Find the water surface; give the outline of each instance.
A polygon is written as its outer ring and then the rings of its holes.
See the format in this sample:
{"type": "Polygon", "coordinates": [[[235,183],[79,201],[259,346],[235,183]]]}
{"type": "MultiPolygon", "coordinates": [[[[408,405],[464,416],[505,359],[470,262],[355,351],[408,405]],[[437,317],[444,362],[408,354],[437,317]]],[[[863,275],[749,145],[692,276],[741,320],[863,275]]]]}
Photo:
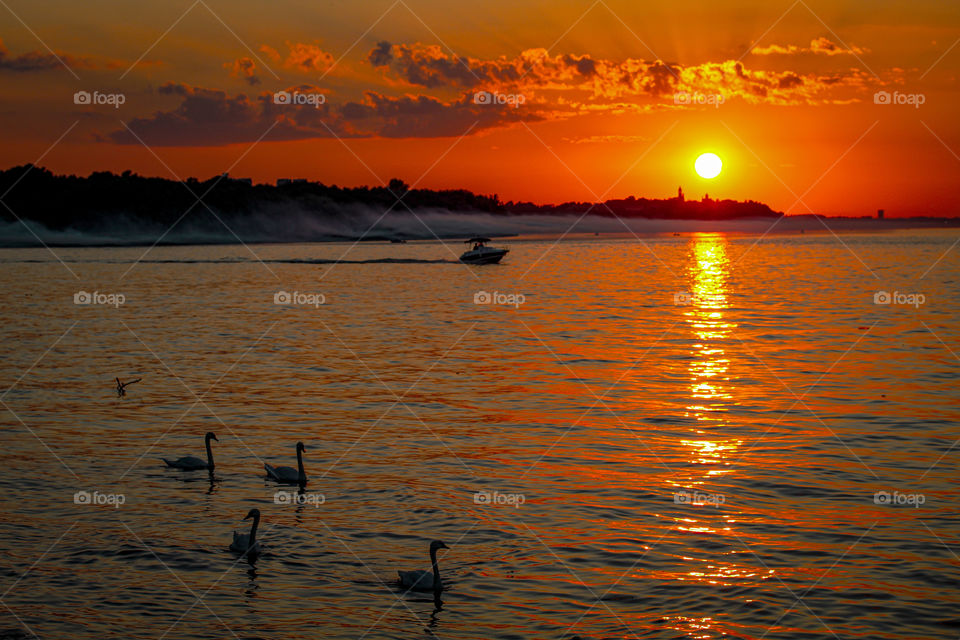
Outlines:
{"type": "Polygon", "coordinates": [[[515,239],[502,265],[475,268],[455,263],[461,247],[451,243],[266,245],[0,251],[3,354],[0,379],[4,409],[0,434],[1,637],[80,638],[750,638],[958,638],[958,567],[957,473],[960,264],[953,230],[850,235],[587,237],[515,239]],[[391,585],[398,569],[427,569],[432,538],[451,546],[439,556],[447,587],[439,607],[431,595],[404,595],[391,585]],[[295,465],[296,441],[305,442],[309,504],[278,504],[261,464],[295,465]],[[251,507],[261,509],[264,553],[252,566],[226,549],[251,507]],[[159,457],[202,456],[204,432],[215,431],[215,475],[164,469],[159,457]],[[124,295],[121,306],[73,304],[78,291],[124,295]],[[123,495],[120,506],[74,504],[77,491],[123,495]],[[324,297],[320,306],[274,304],[279,291],[324,297]],[[113,379],[143,379],[118,398],[113,379]],[[900,294],[891,305],[874,303],[878,291],[900,294]],[[902,303],[919,292],[924,304],[902,303]]]}

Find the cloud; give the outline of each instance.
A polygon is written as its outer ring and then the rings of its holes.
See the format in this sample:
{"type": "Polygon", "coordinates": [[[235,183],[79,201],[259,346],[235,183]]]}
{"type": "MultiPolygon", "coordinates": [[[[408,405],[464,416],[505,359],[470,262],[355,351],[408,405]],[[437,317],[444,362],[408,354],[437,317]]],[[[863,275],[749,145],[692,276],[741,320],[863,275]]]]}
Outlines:
{"type": "MultiPolygon", "coordinates": [[[[190,86],[182,83],[167,83],[158,89],[159,94],[180,98],[179,105],[172,109],[158,111],[147,117],[136,118],[128,123],[135,136],[123,127],[96,138],[100,141],[121,144],[139,144],[141,140],[149,146],[219,146],[263,140],[269,141],[337,137],[429,138],[458,136],[525,120],[538,121],[542,116],[508,105],[476,104],[471,93],[446,101],[428,96],[389,96],[369,90],[361,100],[332,105],[325,100],[296,104],[276,104],[272,93],[264,92],[252,98],[242,94],[232,96],[223,90],[190,86]]],[[[285,90],[291,93],[324,95],[320,88],[312,85],[299,85],[285,90]]]]}
{"type": "Polygon", "coordinates": [[[304,73],[321,73],[329,70],[335,63],[334,56],[320,48],[317,44],[303,43],[292,43],[286,42],[289,52],[285,59],[276,49],[266,45],[261,46],[261,50],[276,62],[280,63],[283,68],[304,73]]]}
{"type": "MultiPolygon", "coordinates": [[[[0,70],[4,70],[16,72],[36,72],[59,68],[65,65],[71,69],[78,70],[109,69],[125,68],[130,64],[126,61],[99,57],[79,56],[63,52],[52,53],[36,50],[13,57],[0,38],[0,70]]],[[[139,61],[139,65],[155,65],[160,63],[154,61],[139,61]]]]}
{"type": "Polygon", "coordinates": [[[367,58],[370,63],[375,67],[387,66],[393,58],[392,53],[392,47],[390,43],[386,41],[380,41],[373,50],[370,51],[367,58]]]}
{"type": "Polygon", "coordinates": [[[625,135],[611,134],[609,135],[595,135],[583,137],[576,137],[572,138],[568,137],[563,138],[564,141],[573,144],[598,144],[621,143],[628,143],[647,142],[651,140],[648,136],[638,135],[625,135]]]}
{"type": "Polygon", "coordinates": [[[522,120],[533,121],[543,119],[536,114],[520,111],[516,108],[506,105],[476,104],[472,94],[464,94],[459,99],[447,102],[428,96],[412,96],[392,97],[369,91],[362,102],[349,102],[343,105],[341,113],[345,120],[362,128],[369,123],[373,124],[366,129],[386,138],[428,137],[453,137],[494,127],[505,126],[522,120]]]}
{"type": "Polygon", "coordinates": [[[260,79],[256,74],[256,66],[253,60],[248,57],[242,57],[224,65],[225,68],[231,71],[231,76],[242,79],[248,84],[252,86],[260,84],[260,79]]]}
{"type": "Polygon", "coordinates": [[[437,45],[426,45],[421,43],[392,45],[387,42],[380,42],[366,57],[375,67],[385,67],[389,74],[413,86],[432,88],[448,86],[463,88],[476,88],[519,83],[526,79],[530,85],[548,85],[550,80],[572,81],[578,75],[584,78],[592,74],[594,65],[588,56],[561,56],[549,57],[545,49],[530,49],[511,59],[501,57],[494,60],[482,60],[449,53],[437,45]]]}
{"type": "Polygon", "coordinates": [[[158,88],[161,95],[180,97],[180,104],[173,110],[156,112],[151,116],[132,119],[128,124],[135,136],[124,128],[113,131],[99,139],[119,144],[139,144],[141,139],[148,146],[217,146],[258,140],[270,129],[269,139],[278,140],[298,138],[302,133],[294,119],[285,118],[275,125],[277,113],[273,108],[281,106],[272,104],[272,94],[265,93],[252,100],[243,94],[232,96],[221,90],[196,87],[178,83],[167,83],[158,88]]]}
{"type": "Polygon", "coordinates": [[[832,56],[843,55],[861,55],[869,52],[869,49],[853,46],[846,48],[835,43],[825,37],[820,37],[811,41],[809,47],[799,47],[795,45],[782,45],[772,44],[766,47],[758,47],[751,50],[754,55],[790,55],[811,54],[832,56]]]}
{"type": "MultiPolygon", "coordinates": [[[[436,45],[379,43],[367,53],[366,60],[383,74],[383,88],[370,88],[360,96],[333,102],[330,91],[306,84],[287,89],[293,93],[319,94],[307,100],[275,105],[272,92],[230,95],[226,90],[171,83],[160,86],[159,95],[178,98],[178,105],[130,121],[131,128],[151,146],[206,146],[251,142],[259,139],[282,140],[340,137],[432,138],[456,136],[510,126],[522,121],[559,120],[594,113],[615,115],[665,109],[700,109],[737,100],[750,104],[784,105],[848,103],[860,99],[873,80],[857,68],[828,73],[802,72],[794,70],[749,69],[740,61],[730,60],[690,65],[630,58],[615,60],[572,54],[550,55],[546,49],[528,49],[513,57],[482,59],[459,56],[436,45]]],[[[334,58],[314,44],[288,43],[289,53],[285,58],[269,47],[262,48],[272,59],[300,72],[330,70],[334,58]]],[[[258,84],[257,65],[245,56],[223,66],[252,86],[258,84]]],[[[136,138],[122,128],[98,137],[119,144],[137,143],[136,138]]],[[[813,40],[810,49],[825,55],[841,55],[828,39],[813,40]]],[[[603,136],[568,142],[626,142],[630,139],[603,136]]]]}
{"type": "MultiPolygon", "coordinates": [[[[791,71],[748,70],[739,62],[732,60],[688,66],[673,63],[637,59],[611,60],[584,55],[551,55],[544,49],[530,49],[513,58],[483,60],[455,55],[435,45],[413,44],[393,44],[381,41],[366,58],[384,72],[388,79],[438,92],[468,89],[523,95],[529,105],[543,109],[553,109],[555,115],[574,110],[635,110],[641,105],[675,105],[674,96],[677,92],[721,94],[727,99],[737,97],[751,103],[796,104],[831,100],[829,92],[850,86],[861,87],[864,79],[856,70],[824,75],[791,71]],[[576,101],[561,99],[572,92],[580,96],[576,101]]],[[[848,50],[838,48],[825,38],[811,42],[811,50],[828,55],[837,55],[848,50]]]]}

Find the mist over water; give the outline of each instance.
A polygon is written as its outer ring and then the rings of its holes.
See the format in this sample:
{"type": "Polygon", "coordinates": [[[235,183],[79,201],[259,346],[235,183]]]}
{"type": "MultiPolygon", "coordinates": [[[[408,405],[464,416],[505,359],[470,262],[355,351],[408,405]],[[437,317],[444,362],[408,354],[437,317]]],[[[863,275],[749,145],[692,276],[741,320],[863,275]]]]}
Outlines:
{"type": "MultiPolygon", "coordinates": [[[[787,217],[778,221],[767,218],[720,221],[621,218],[599,215],[601,207],[589,214],[539,215],[517,214],[506,215],[440,210],[395,210],[387,212],[358,205],[339,205],[333,214],[318,215],[301,209],[283,208],[255,215],[228,216],[198,209],[187,214],[177,224],[170,226],[125,216],[110,217],[92,228],[52,230],[30,220],[0,223],[0,247],[61,246],[130,246],[259,243],[317,242],[360,239],[369,240],[396,238],[433,240],[474,236],[557,235],[585,233],[624,233],[642,235],[678,232],[764,233],[773,226],[774,233],[801,231],[826,232],[830,229],[873,231],[879,227],[877,221],[869,219],[846,219],[821,222],[806,216],[787,217]]],[[[884,225],[897,224],[889,219],[884,225]]]]}
{"type": "MultiPolygon", "coordinates": [[[[0,250],[3,415],[0,433],[0,528],[4,603],[18,618],[0,611],[0,637],[26,637],[21,621],[42,638],[447,638],[456,640],[594,638],[801,638],[954,639],[960,632],[956,593],[960,587],[957,466],[960,284],[956,229],[869,234],[742,235],[710,233],[648,237],[530,237],[496,241],[511,250],[500,266],[472,267],[455,262],[463,243],[319,243],[159,247],[0,250]],[[390,585],[398,570],[429,569],[428,545],[435,538],[448,543],[438,562],[447,586],[439,607],[430,594],[404,595],[390,585]],[[295,442],[305,442],[306,499],[263,479],[263,463],[295,466],[295,442]],[[252,566],[228,551],[233,531],[247,532],[249,509],[261,510],[263,554],[252,566]],[[206,431],[214,431],[215,475],[166,469],[160,457],[202,456],[206,431]],[[124,296],[122,304],[74,303],[79,291],[124,296]],[[143,379],[117,396],[114,379],[143,379]]],[[[484,223],[539,225],[541,219],[496,218],[484,223]]],[[[400,215],[393,231],[415,229],[417,221],[400,215]]]]}

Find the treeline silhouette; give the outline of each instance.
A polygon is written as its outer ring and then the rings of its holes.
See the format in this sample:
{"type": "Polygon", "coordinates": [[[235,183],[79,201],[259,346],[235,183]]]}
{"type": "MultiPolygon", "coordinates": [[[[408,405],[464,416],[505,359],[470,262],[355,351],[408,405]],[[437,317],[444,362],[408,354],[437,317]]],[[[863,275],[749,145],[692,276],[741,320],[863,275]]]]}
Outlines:
{"type": "Polygon", "coordinates": [[[396,179],[381,187],[343,187],[303,181],[294,181],[279,186],[251,183],[247,180],[218,176],[203,180],[190,178],[183,182],[157,177],[146,177],[127,171],[121,174],[95,172],[86,177],[54,174],[45,168],[23,164],[0,172],[0,193],[9,208],[0,208],[0,214],[6,222],[18,218],[38,222],[53,230],[101,228],[116,219],[171,225],[188,214],[193,218],[221,217],[225,220],[237,216],[292,209],[324,219],[334,219],[349,214],[344,205],[363,205],[378,212],[428,209],[499,214],[573,214],[649,218],[718,220],[751,217],[775,217],[784,215],[759,202],[723,200],[684,201],[678,198],[664,199],[629,198],[601,203],[570,202],[554,205],[538,205],[528,202],[502,202],[497,195],[479,195],[463,189],[446,190],[412,189],[402,180],[396,179]]]}

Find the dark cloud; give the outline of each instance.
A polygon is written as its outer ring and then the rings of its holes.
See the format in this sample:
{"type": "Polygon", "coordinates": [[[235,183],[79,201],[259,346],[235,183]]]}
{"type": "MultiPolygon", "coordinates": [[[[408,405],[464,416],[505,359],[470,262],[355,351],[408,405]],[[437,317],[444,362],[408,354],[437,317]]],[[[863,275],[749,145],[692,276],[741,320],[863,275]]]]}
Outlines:
{"type": "Polygon", "coordinates": [[[803,84],[803,79],[793,73],[791,73],[780,78],[778,82],[778,87],[782,89],[787,89],[798,86],[803,84]]]}
{"type": "MultiPolygon", "coordinates": [[[[13,57],[0,38],[0,70],[4,70],[16,72],[36,72],[59,68],[65,66],[71,69],[116,69],[125,68],[129,63],[124,61],[97,57],[78,56],[63,52],[32,51],[13,57]]],[[[158,65],[157,61],[139,61],[138,65],[158,65]]]]}
{"type": "Polygon", "coordinates": [[[377,135],[390,138],[406,138],[455,137],[493,127],[504,126],[522,120],[530,121],[541,120],[538,116],[507,105],[475,104],[472,94],[465,94],[458,100],[447,103],[429,96],[415,96],[392,97],[373,92],[367,92],[363,103],[349,102],[342,106],[340,113],[347,120],[361,124],[373,120],[377,135]]]}
{"type": "Polygon", "coordinates": [[[386,41],[379,41],[375,48],[370,51],[367,57],[368,61],[375,67],[380,67],[389,65],[393,58],[392,51],[392,45],[386,41]]]}
{"type": "Polygon", "coordinates": [[[592,76],[596,71],[596,63],[589,55],[578,56],[568,55],[564,57],[564,61],[567,65],[575,67],[580,74],[584,76],[592,76]]]}
{"type": "Polygon", "coordinates": [[[54,56],[50,54],[43,54],[39,52],[32,52],[14,57],[10,56],[7,49],[0,39],[0,69],[21,72],[27,72],[45,70],[61,66],[61,62],[54,56]]]}
{"type": "Polygon", "coordinates": [[[522,92],[540,89],[584,89],[608,96],[625,91],[662,95],[670,92],[678,74],[673,66],[660,61],[648,62],[630,59],[619,62],[596,59],[588,55],[550,55],[546,49],[530,49],[513,58],[500,57],[496,59],[484,60],[460,56],[446,51],[437,45],[381,43],[368,57],[372,62],[375,57],[379,67],[387,68],[387,73],[412,85],[433,89],[445,87],[511,92],[522,92]]]}
{"type": "Polygon", "coordinates": [[[318,87],[303,85],[288,88],[286,92],[304,94],[317,98],[314,104],[276,103],[273,93],[262,93],[252,98],[242,94],[232,96],[223,90],[195,87],[180,83],[168,83],[157,89],[161,95],[179,97],[179,105],[172,109],[157,111],[150,116],[132,119],[128,124],[134,135],[124,128],[99,136],[98,140],[120,144],[139,144],[140,140],[151,146],[216,146],[251,142],[261,139],[269,141],[337,137],[428,138],[458,136],[525,120],[540,120],[540,116],[506,104],[475,104],[472,94],[464,94],[458,99],[447,102],[428,96],[391,97],[375,92],[367,92],[362,100],[335,105],[328,103],[318,87]]]}
{"type": "MultiPolygon", "coordinates": [[[[167,83],[157,90],[162,95],[180,97],[180,104],[173,110],[156,112],[148,117],[136,118],[127,123],[135,136],[125,128],[115,130],[101,139],[118,144],[139,144],[141,140],[149,146],[219,146],[258,140],[269,130],[266,140],[278,140],[317,136],[297,125],[296,120],[285,117],[276,109],[282,106],[273,104],[271,94],[263,94],[252,100],[242,93],[232,97],[222,90],[195,87],[178,83],[167,83]]],[[[295,111],[312,107],[291,107],[290,112],[295,111]]]]}

